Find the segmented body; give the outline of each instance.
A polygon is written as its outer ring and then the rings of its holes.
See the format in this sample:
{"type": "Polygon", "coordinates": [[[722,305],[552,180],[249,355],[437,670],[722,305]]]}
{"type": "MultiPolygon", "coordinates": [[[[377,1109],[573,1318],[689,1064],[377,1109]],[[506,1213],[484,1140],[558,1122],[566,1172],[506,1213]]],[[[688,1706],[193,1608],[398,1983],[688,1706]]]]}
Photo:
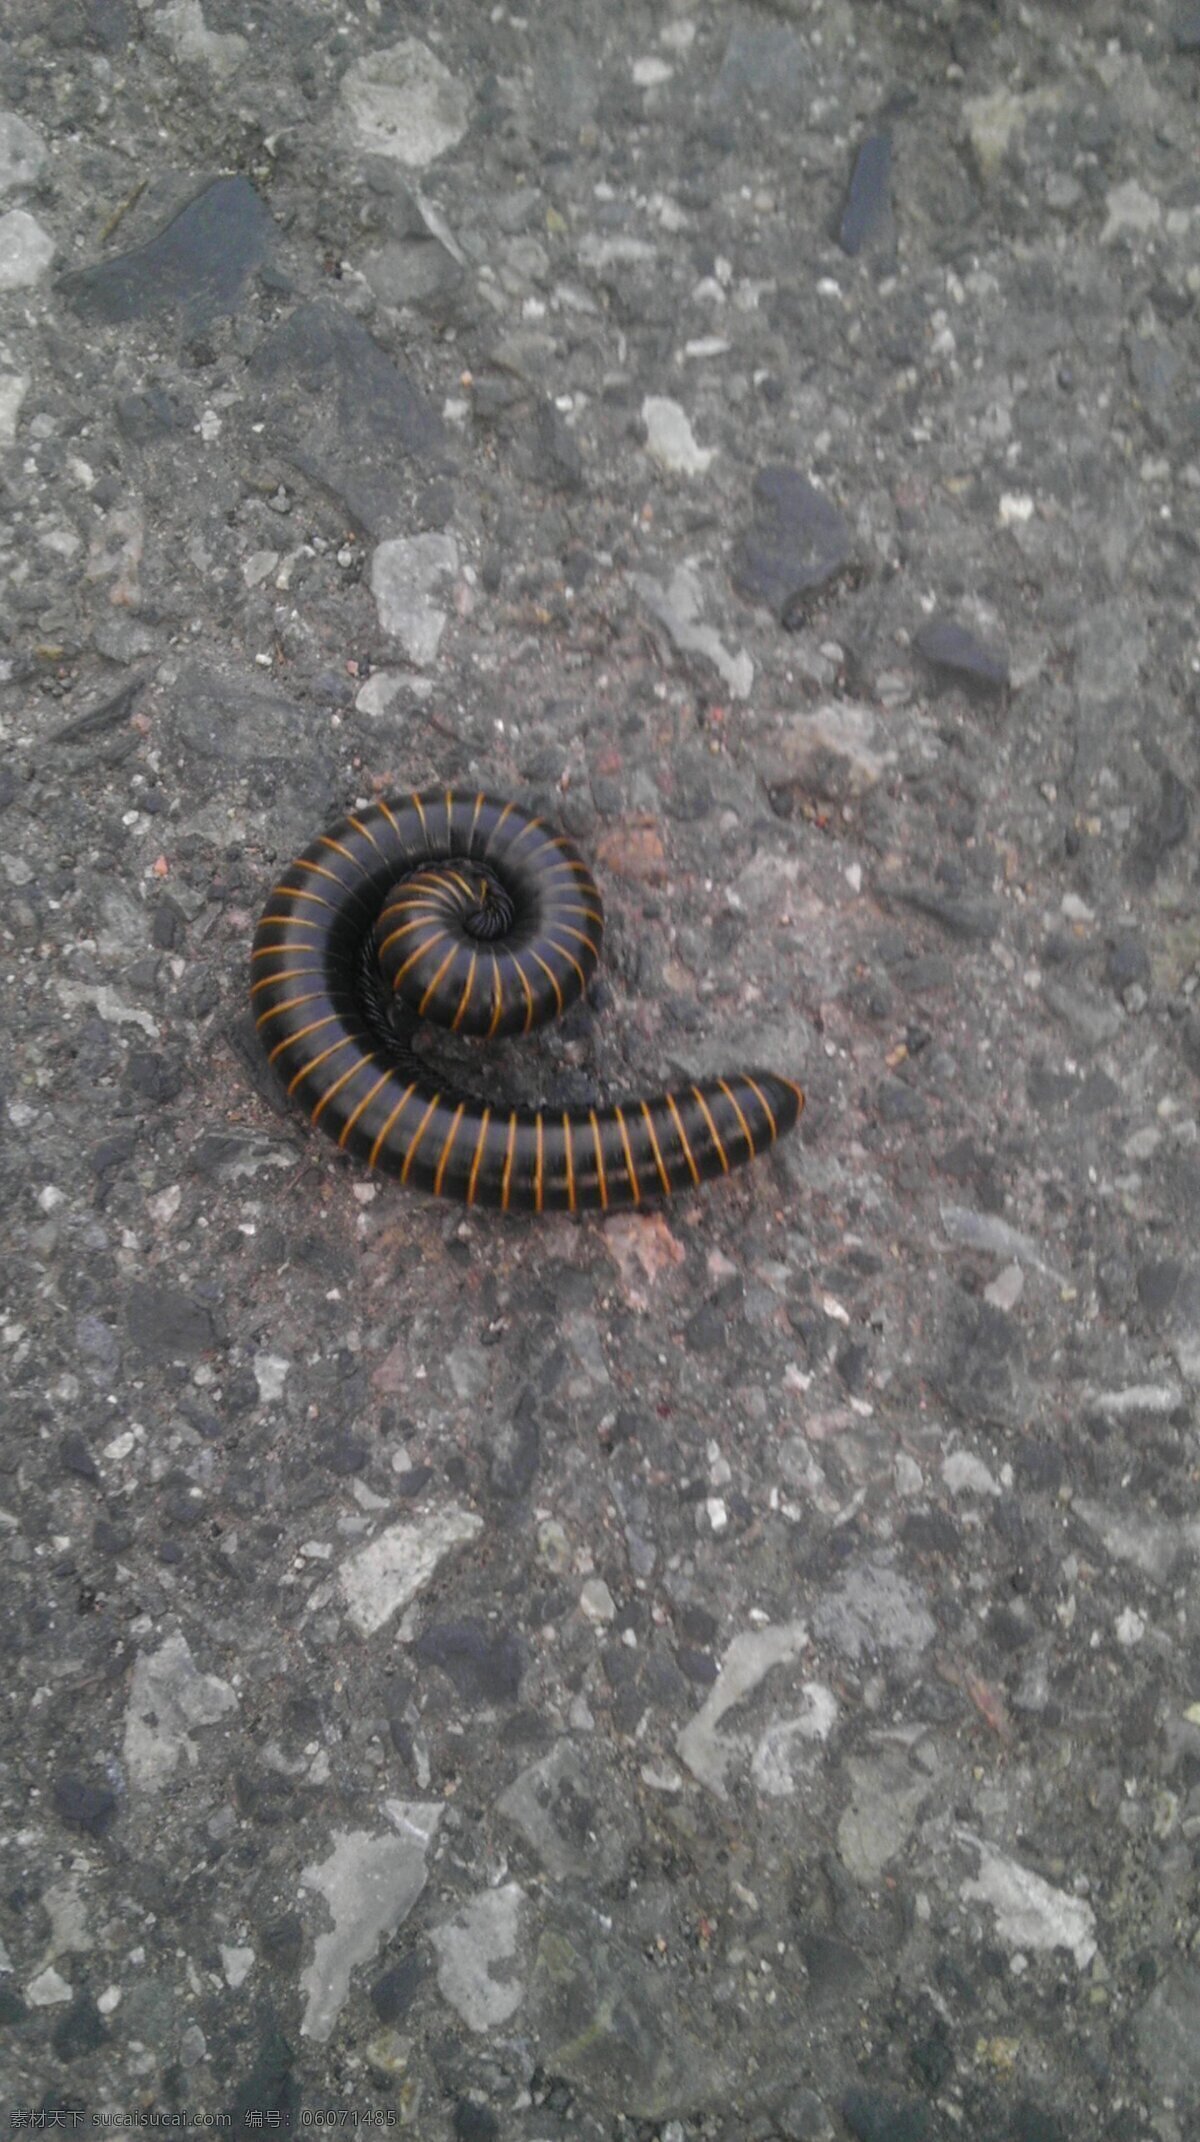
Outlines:
{"type": "Polygon", "coordinates": [[[804,1104],[803,1091],[789,1079],[758,1070],[688,1085],[649,1099],[589,1109],[503,1108],[442,1086],[389,1028],[388,993],[408,1013],[464,1034],[491,1037],[528,1032],[567,1009],[586,989],[600,957],[604,913],[594,879],[572,843],[541,819],[488,795],[448,789],[398,796],[347,816],[306,848],[272,889],[253,944],[251,993],[260,1038],[288,1092],[342,1149],[406,1184],[464,1203],[515,1211],[605,1212],[648,1205],[729,1171],[761,1153],[793,1126],[804,1104]]]}

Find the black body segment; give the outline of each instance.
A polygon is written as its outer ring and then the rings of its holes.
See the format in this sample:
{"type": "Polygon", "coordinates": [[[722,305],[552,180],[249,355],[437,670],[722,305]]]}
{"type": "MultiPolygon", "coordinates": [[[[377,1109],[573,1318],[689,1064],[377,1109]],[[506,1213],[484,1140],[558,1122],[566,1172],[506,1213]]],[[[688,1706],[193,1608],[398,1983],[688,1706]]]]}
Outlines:
{"type": "Polygon", "coordinates": [[[345,817],[303,851],[273,888],[257,926],[251,958],[251,997],[260,1039],[289,1094],[344,1150],[403,1183],[468,1204],[519,1212],[605,1212],[651,1205],[752,1160],[793,1127],[805,1103],[799,1085],[760,1070],[685,1086],[660,1096],[592,1109],[504,1109],[437,1085],[427,1066],[392,1033],[385,1012],[389,995],[411,1015],[472,1036],[523,1034],[563,1012],[585,991],[600,958],[604,909],[591,873],[570,841],[541,819],[483,793],[446,789],[393,797],[345,817]]]}

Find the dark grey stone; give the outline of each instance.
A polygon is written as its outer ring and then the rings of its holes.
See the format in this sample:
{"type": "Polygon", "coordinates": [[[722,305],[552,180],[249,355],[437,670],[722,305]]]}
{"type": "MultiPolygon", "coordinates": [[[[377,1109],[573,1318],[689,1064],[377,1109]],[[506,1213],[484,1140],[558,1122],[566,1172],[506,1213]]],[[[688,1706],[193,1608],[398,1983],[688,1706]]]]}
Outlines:
{"type": "Polygon", "coordinates": [[[773,464],[759,471],[754,484],[754,519],[737,546],[731,566],[733,585],[748,599],[768,605],[781,621],[787,623],[794,606],[828,585],[846,565],[850,554],[850,530],[842,513],[795,468],[773,464]]]}
{"type": "Polygon", "coordinates": [[[889,223],[891,211],[890,185],[892,154],[891,134],[885,130],[870,135],[861,144],[856,157],[839,229],[839,245],[848,256],[854,257],[889,223]]]}
{"type": "Polygon", "coordinates": [[[118,427],[122,435],[132,444],[142,446],[167,438],[176,432],[188,431],[195,422],[195,412],[186,400],[160,386],[151,386],[141,391],[121,395],[115,404],[118,427]]]}
{"type": "Polygon", "coordinates": [[[150,1281],[136,1281],[130,1286],[126,1307],[126,1322],[131,1339],[144,1354],[154,1359],[167,1360],[204,1353],[214,1346],[216,1337],[211,1308],[175,1287],[150,1281]]]}
{"type": "Polygon", "coordinates": [[[1149,956],[1145,947],[1139,938],[1131,933],[1125,933],[1114,942],[1109,951],[1106,966],[1106,977],[1110,984],[1119,994],[1136,985],[1145,985],[1150,979],[1151,969],[1149,956]]]}
{"type": "Polygon", "coordinates": [[[527,1389],[518,1394],[510,1420],[496,1423],[490,1431],[488,1459],[488,1478],[493,1495],[505,1502],[521,1501],[528,1495],[538,1472],[540,1457],[540,1434],[531,1392],[527,1389]]]}
{"type": "Polygon", "coordinates": [[[1190,5],[1182,8],[1176,20],[1174,34],[1177,49],[1185,52],[1200,51],[1200,7],[1190,5]]]}
{"type": "Polygon", "coordinates": [[[371,2003],[382,2023],[396,2025],[407,2012],[426,1974],[425,1966],[419,1954],[412,1952],[391,1966],[372,1983],[370,1990],[371,2003]]]}
{"type": "Polygon", "coordinates": [[[109,2032],[94,1998],[88,1993],[77,1995],[56,2023],[51,2040],[55,2054],[63,2062],[70,2062],[96,2051],[108,2041],[109,2032]]]}
{"type": "Polygon", "coordinates": [[[453,2130],[456,2142],[497,2142],[501,2132],[500,2123],[492,2109],[475,2098],[462,2097],[455,2105],[453,2117],[453,2130]]]}
{"type": "Polygon", "coordinates": [[[570,494],[581,490],[583,482],[583,457],[578,441],[552,403],[542,402],[534,413],[526,458],[529,473],[533,481],[547,491],[570,494]]]}
{"type": "Polygon", "coordinates": [[[293,2069],[294,2057],[292,2049],[277,2027],[272,2024],[265,2030],[246,2079],[236,2090],[231,2109],[232,2130],[236,2135],[260,2132],[266,2119],[272,2126],[282,2121],[286,2133],[302,2108],[302,2091],[293,2069]]]}
{"type": "Polygon", "coordinates": [[[1010,681],[1009,657],[1004,650],[987,645],[967,628],[948,618],[934,618],[921,626],[914,635],[914,647],[934,670],[971,689],[987,694],[1004,692],[1010,681]]]}
{"type": "Polygon", "coordinates": [[[990,943],[1001,926],[1001,911],[998,903],[989,899],[955,895],[917,886],[896,885],[889,887],[891,895],[935,920],[952,936],[970,942],[990,943]]]}
{"type": "Polygon", "coordinates": [[[359,322],[327,299],[302,304],[262,343],[250,366],[250,379],[258,388],[258,407],[269,443],[302,473],[337,497],[358,527],[375,539],[406,532],[413,523],[415,462],[426,475],[444,462],[446,442],[441,420],[421,390],[393,362],[359,322]]]}
{"type": "Polygon", "coordinates": [[[55,1777],[53,1785],[53,1804],[58,1817],[70,1826],[97,1837],[101,1836],[110,1824],[117,1810],[117,1796],[108,1786],[91,1783],[72,1772],[62,1772],[55,1777]]]}
{"type": "MultiPolygon", "coordinates": [[[[182,668],[165,712],[164,729],[169,748],[195,792],[208,798],[245,790],[247,783],[264,799],[276,801],[280,840],[288,839],[288,824],[298,844],[314,814],[322,820],[327,814],[335,767],[327,739],[327,725],[314,710],[304,709],[247,676],[189,663],[182,668]],[[278,813],[281,800],[292,806],[290,814],[278,813]]],[[[221,1154],[203,1165],[220,1166],[220,1156],[242,1157],[239,1141],[214,1131],[213,1140],[223,1139],[221,1154]]]]}
{"type": "Polygon", "coordinates": [[[115,259],[63,276],[58,287],[80,317],[109,325],[176,311],[190,330],[237,309],[249,276],[268,254],[272,229],[270,215],[249,181],[241,176],[218,178],[205,187],[152,239],[115,259]]]}
{"type": "Polygon", "coordinates": [[[59,1443],[59,1453],[64,1469],[80,1478],[96,1483],[102,1476],[90,1446],[86,1439],[79,1431],[70,1430],[65,1432],[59,1443]]]}
{"type": "Polygon", "coordinates": [[[460,1697],[470,1704],[517,1701],[525,1658],[519,1640],[508,1631],[498,1631],[478,1621],[466,1621],[434,1624],[423,1631],[414,1648],[414,1655],[424,1664],[436,1666],[449,1677],[460,1697]]]}
{"type": "Polygon", "coordinates": [[[930,2133],[930,2115],[927,2106],[917,2100],[901,2098],[886,2092],[856,2086],[847,2092],[841,2103],[841,2114],[855,2142],[924,2142],[930,2133]]]}
{"type": "Polygon", "coordinates": [[[714,104],[720,107],[751,101],[787,106],[800,94],[807,70],[807,57],[802,39],[790,29],[744,19],[735,25],[728,40],[714,90],[714,104]]]}
{"type": "Polygon", "coordinates": [[[790,2095],[784,2103],[772,2109],[774,2127],[782,2142],[829,2142],[833,2132],[830,2117],[820,2098],[810,2089],[802,2088],[790,2095]]]}
{"type": "Polygon", "coordinates": [[[987,1302],[953,1301],[934,1380],[959,1417],[973,1423],[1016,1426],[1020,1416],[1021,1341],[1013,1320],[987,1302]]]}
{"type": "Polygon", "coordinates": [[[1170,768],[1160,769],[1160,792],[1155,809],[1143,817],[1131,859],[1131,874],[1140,886],[1152,885],[1169,852],[1187,840],[1191,815],[1189,791],[1183,782],[1170,768]]]}

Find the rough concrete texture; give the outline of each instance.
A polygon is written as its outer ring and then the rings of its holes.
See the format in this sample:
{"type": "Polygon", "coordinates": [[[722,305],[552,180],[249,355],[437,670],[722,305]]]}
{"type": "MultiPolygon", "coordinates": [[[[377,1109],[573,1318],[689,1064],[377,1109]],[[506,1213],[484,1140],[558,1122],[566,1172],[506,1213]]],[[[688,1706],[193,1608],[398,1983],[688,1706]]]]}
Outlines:
{"type": "Polygon", "coordinates": [[[1200,871],[1198,11],[1169,0],[810,0],[401,5],[398,0],[8,0],[0,21],[0,655],[4,1193],[0,2058],[5,2115],[232,2122],[237,2132],[389,2123],[438,2142],[1187,2142],[1200,2133],[1200,871]],[[439,781],[501,790],[559,819],[596,864],[610,918],[604,985],[554,1036],[497,1050],[476,1076],[489,1092],[585,1103],[759,1060],[808,1085],[803,1130],[768,1160],[653,1217],[508,1225],[371,1184],[281,1104],[246,1012],[249,933],[277,866],[357,798],[439,781]]]}

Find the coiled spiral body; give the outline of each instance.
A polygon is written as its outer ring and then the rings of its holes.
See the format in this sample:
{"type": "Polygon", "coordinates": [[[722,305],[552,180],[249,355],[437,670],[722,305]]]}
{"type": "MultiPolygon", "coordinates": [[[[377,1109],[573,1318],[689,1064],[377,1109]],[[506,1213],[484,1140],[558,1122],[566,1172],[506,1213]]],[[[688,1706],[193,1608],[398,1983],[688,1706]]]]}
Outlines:
{"type": "Polygon", "coordinates": [[[388,1026],[388,1001],[464,1036],[522,1035],[563,1012],[585,991],[600,958],[604,912],[593,877],[570,840],[511,802],[452,788],[398,796],[350,814],[316,839],[287,869],[268,899],[253,940],[251,994],[259,1036],[288,1092],[342,1149],[406,1184],[465,1203],[516,1212],[605,1212],[648,1205],[744,1164],[785,1134],[799,1117],[805,1095],[792,1081],[760,1070],[684,1086],[653,1098],[589,1109],[503,1108],[442,1087],[388,1026]]]}

